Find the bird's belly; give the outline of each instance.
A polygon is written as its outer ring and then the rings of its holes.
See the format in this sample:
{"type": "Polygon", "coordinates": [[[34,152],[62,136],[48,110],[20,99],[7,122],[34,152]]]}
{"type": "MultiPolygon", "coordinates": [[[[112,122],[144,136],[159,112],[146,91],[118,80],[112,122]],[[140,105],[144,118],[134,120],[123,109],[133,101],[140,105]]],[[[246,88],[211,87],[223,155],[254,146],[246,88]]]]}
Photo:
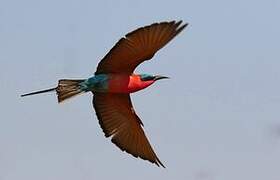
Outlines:
{"type": "Polygon", "coordinates": [[[117,84],[115,84],[111,86],[109,86],[108,92],[113,93],[132,93],[140,90],[144,88],[142,88],[134,86],[133,87],[128,85],[124,85],[121,83],[117,84]]]}
{"type": "Polygon", "coordinates": [[[144,83],[140,81],[139,77],[138,77],[131,75],[133,76],[114,76],[110,77],[109,82],[108,91],[112,93],[132,93],[143,89],[149,86],[152,83],[144,83]]]}
{"type": "Polygon", "coordinates": [[[129,85],[130,84],[130,80],[129,76],[112,76],[109,81],[108,92],[113,93],[131,93],[132,91],[132,90],[129,85]]]}

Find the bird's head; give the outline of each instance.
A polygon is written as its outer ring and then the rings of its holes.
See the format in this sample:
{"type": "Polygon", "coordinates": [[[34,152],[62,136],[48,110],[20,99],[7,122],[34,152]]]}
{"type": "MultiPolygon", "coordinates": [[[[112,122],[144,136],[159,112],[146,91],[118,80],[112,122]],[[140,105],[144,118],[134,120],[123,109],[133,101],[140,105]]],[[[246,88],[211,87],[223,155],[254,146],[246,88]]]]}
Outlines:
{"type": "Polygon", "coordinates": [[[141,81],[153,81],[154,82],[161,79],[169,79],[169,77],[158,75],[154,75],[144,74],[140,74],[140,77],[141,81]]]}

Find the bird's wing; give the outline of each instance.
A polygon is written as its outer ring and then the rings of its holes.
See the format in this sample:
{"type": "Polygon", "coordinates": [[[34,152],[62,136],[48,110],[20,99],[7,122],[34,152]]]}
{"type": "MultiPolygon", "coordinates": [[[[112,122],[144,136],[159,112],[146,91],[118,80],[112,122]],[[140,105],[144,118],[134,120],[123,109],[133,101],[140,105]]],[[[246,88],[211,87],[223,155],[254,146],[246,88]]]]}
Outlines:
{"type": "Polygon", "coordinates": [[[125,151],[129,153],[135,157],[139,157],[145,160],[147,160],[159,166],[164,166],[159,159],[153,150],[141,126],[142,122],[135,112],[133,108],[129,94],[123,94],[101,93],[94,93],[93,103],[100,125],[104,132],[106,137],[112,136],[111,141],[116,145],[123,151],[125,151]]]}
{"type": "Polygon", "coordinates": [[[124,73],[131,74],[138,65],[144,61],[152,58],[156,52],[169,42],[172,39],[185,28],[188,24],[181,25],[182,21],[174,22],[176,21],[167,22],[155,23],[135,30],[129,33],[124,37],[119,40],[116,44],[103,59],[99,63],[95,74],[108,73],[124,73]]]}

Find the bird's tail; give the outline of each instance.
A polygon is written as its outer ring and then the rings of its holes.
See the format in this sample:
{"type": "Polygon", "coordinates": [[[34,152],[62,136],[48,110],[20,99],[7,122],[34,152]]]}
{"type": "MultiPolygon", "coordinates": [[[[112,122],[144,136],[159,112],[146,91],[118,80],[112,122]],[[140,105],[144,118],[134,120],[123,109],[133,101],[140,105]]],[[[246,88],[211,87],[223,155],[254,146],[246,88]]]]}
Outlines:
{"type": "Polygon", "coordinates": [[[80,84],[86,80],[76,80],[64,79],[60,79],[58,83],[58,87],[56,89],[58,100],[59,103],[65,100],[75,96],[84,92],[85,92],[80,84]]]}
{"type": "Polygon", "coordinates": [[[62,79],[58,81],[58,85],[57,87],[44,90],[33,92],[21,95],[21,97],[38,94],[54,91],[56,91],[59,103],[65,100],[75,96],[84,92],[86,92],[83,86],[82,82],[86,81],[82,79],[78,80],[62,79]]]}

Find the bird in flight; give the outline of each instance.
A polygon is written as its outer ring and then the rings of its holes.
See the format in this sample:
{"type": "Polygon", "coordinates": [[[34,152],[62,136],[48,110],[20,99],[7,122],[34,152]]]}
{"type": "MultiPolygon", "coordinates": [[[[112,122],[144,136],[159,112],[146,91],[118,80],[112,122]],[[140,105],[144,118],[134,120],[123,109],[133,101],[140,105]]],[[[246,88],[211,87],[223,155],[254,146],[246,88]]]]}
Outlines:
{"type": "Polygon", "coordinates": [[[158,80],[168,78],[164,76],[145,74],[133,74],[136,67],[143,62],[151,59],[157,51],[163,47],[184,29],[188,24],[182,24],[182,21],[171,21],[167,22],[156,23],[143,27],[139,28],[125,35],[125,37],[121,38],[99,63],[95,75],[87,79],[62,79],[58,81],[58,86],[54,88],[29,93],[21,95],[22,97],[37,94],[44,93],[52,91],[56,91],[59,103],[74,96],[88,92],[93,92],[93,105],[100,125],[106,137],[111,137],[111,141],[122,150],[132,155],[154,163],[158,166],[166,167],[161,162],[154,151],[147,138],[142,127],[144,125],[134,110],[131,100],[130,94],[143,89],[151,85],[158,80]]]}

